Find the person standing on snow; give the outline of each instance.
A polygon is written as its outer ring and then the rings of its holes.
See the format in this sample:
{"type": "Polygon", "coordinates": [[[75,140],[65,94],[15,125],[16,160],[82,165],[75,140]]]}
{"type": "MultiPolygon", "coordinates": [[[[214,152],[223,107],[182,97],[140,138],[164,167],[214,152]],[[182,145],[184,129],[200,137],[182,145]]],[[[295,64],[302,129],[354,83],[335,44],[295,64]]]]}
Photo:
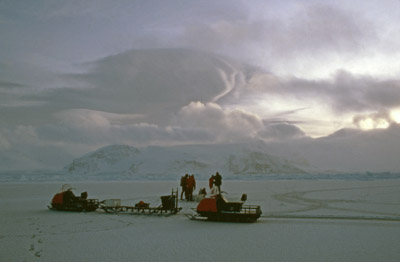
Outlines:
{"type": "Polygon", "coordinates": [[[220,172],[216,172],[214,179],[214,183],[217,188],[218,188],[219,194],[221,194],[222,176],[221,178],[221,175],[218,173],[220,172]]]}
{"type": "Polygon", "coordinates": [[[209,177],[209,188],[212,189],[214,185],[214,175],[211,175],[210,179],[209,177]]]}
{"type": "Polygon", "coordinates": [[[188,196],[187,200],[189,201],[193,201],[193,190],[195,190],[196,186],[196,182],[194,176],[194,174],[192,174],[192,175],[188,177],[187,182],[187,188],[186,188],[188,196]]]}
{"type": "Polygon", "coordinates": [[[186,175],[181,177],[180,185],[182,188],[181,196],[180,197],[182,201],[183,199],[183,195],[185,195],[185,197],[187,200],[186,195],[187,185],[187,181],[189,176],[187,173],[186,175]]]}

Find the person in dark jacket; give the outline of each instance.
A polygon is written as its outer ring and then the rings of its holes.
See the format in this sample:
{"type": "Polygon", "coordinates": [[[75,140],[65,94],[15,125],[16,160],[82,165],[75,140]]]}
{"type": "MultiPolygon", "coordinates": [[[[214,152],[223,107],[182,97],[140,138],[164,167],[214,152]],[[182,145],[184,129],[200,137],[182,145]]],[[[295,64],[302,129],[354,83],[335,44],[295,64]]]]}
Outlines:
{"type": "Polygon", "coordinates": [[[219,194],[221,193],[222,178],[220,174],[218,173],[220,172],[216,172],[215,176],[214,177],[214,183],[217,188],[218,188],[219,194]]]}
{"type": "Polygon", "coordinates": [[[189,176],[187,173],[186,175],[181,177],[180,186],[182,187],[181,196],[180,195],[181,200],[183,200],[183,196],[184,194],[186,199],[187,181],[187,180],[189,176]]]}

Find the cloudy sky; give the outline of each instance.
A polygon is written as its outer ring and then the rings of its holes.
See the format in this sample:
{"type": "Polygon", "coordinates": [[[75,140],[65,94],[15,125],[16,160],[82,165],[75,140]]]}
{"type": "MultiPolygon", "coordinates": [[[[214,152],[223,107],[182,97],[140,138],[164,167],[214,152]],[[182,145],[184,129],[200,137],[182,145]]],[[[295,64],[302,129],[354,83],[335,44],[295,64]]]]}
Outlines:
{"type": "MultiPolygon", "coordinates": [[[[4,168],[29,167],[60,167],[74,157],[108,144],[127,144],[136,146],[202,143],[226,143],[262,140],[266,142],[307,140],[314,144],[326,139],[350,134],[360,139],[384,139],[384,146],[399,143],[400,103],[400,2],[396,0],[366,1],[325,0],[195,1],[176,0],[166,1],[98,0],[67,1],[55,0],[1,0],[0,5],[0,159],[4,168]]],[[[384,151],[383,158],[392,157],[397,151],[384,151]]],[[[400,168],[393,163],[390,169],[400,168]]]]}

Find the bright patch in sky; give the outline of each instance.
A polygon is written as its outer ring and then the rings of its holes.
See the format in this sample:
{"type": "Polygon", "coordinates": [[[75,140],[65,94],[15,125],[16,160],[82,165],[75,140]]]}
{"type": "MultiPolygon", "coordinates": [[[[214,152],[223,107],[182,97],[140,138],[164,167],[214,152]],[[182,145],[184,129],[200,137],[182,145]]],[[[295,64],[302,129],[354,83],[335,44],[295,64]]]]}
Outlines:
{"type": "Polygon", "coordinates": [[[400,122],[400,109],[394,109],[396,110],[392,110],[390,113],[390,116],[393,121],[399,124],[400,122]]]}
{"type": "Polygon", "coordinates": [[[384,119],[377,119],[367,118],[359,121],[359,127],[363,130],[380,129],[384,129],[389,127],[390,125],[388,121],[384,119]]]}

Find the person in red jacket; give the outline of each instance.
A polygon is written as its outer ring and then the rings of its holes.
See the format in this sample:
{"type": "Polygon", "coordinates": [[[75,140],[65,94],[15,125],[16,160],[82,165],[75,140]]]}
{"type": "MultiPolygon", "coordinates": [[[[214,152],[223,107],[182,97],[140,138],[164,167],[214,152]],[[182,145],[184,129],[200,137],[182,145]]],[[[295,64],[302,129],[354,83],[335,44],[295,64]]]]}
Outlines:
{"type": "Polygon", "coordinates": [[[212,189],[214,185],[214,177],[215,179],[214,175],[211,175],[210,179],[209,177],[209,188],[212,189]]]}
{"type": "Polygon", "coordinates": [[[197,189],[196,188],[196,183],[193,173],[187,180],[187,186],[186,191],[187,189],[188,199],[186,200],[190,201],[193,201],[193,190],[197,189]]]}

